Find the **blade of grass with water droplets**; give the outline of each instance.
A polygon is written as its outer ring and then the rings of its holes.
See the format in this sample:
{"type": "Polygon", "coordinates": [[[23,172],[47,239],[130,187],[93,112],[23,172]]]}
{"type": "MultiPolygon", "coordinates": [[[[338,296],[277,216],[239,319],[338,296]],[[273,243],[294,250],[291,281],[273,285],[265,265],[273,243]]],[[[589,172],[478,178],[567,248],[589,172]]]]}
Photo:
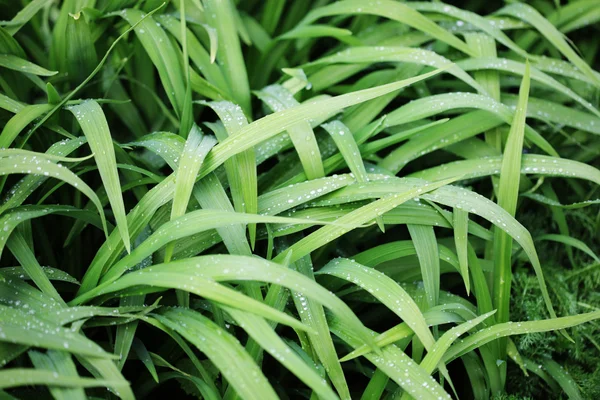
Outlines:
{"type": "Polygon", "coordinates": [[[348,78],[360,72],[368,67],[368,63],[356,63],[351,64],[339,64],[326,66],[313,73],[309,74],[309,81],[312,85],[312,90],[317,91],[323,91],[348,78]]]}
{"type": "MultiPolygon", "coordinates": [[[[320,178],[325,175],[322,162],[320,150],[313,130],[309,122],[305,120],[287,129],[288,134],[295,148],[306,175],[309,180],[320,178]]],[[[256,95],[274,112],[284,112],[288,109],[292,109],[298,106],[298,102],[287,89],[280,85],[270,85],[257,92],[256,95]]]]}
{"type": "Polygon", "coordinates": [[[366,3],[360,0],[347,0],[333,3],[329,5],[314,9],[308,13],[299,25],[306,25],[322,17],[349,14],[369,14],[381,16],[407,25],[428,34],[432,37],[446,43],[451,46],[468,55],[472,55],[472,51],[466,44],[451,33],[434,23],[431,19],[427,18],[404,3],[400,3],[388,0],[380,0],[377,4],[373,3],[366,3]]]}
{"type": "Polygon", "coordinates": [[[495,23],[473,12],[467,11],[448,4],[441,3],[419,2],[410,2],[406,4],[418,11],[439,13],[457,18],[458,20],[467,22],[475,26],[494,38],[497,41],[515,52],[524,58],[534,58],[536,55],[531,55],[521,48],[508,37],[495,23]]]}
{"type": "Polygon", "coordinates": [[[51,71],[22,58],[18,57],[14,55],[6,54],[0,54],[0,67],[2,67],[13,70],[28,74],[47,77],[55,75],[59,72],[57,71],[51,71]]]}
{"type": "Polygon", "coordinates": [[[319,285],[312,279],[293,270],[288,269],[269,261],[241,256],[222,255],[218,256],[199,257],[189,260],[182,260],[163,267],[170,271],[175,270],[183,272],[193,270],[192,266],[197,268],[197,274],[219,281],[252,280],[263,281],[286,287],[309,298],[330,309],[335,315],[344,320],[369,344],[369,336],[361,333],[364,328],[362,324],[349,308],[338,298],[319,285]],[[222,265],[227,265],[231,268],[222,269],[222,265]]]}
{"type": "MultiPolygon", "coordinates": [[[[359,148],[352,133],[346,125],[340,121],[333,121],[322,125],[322,126],[331,136],[333,139],[348,167],[354,176],[357,182],[363,182],[368,181],[367,173],[361,155],[359,148]]],[[[381,217],[377,217],[376,221],[382,232],[386,230],[381,217]]]]}
{"type": "MultiPolygon", "coordinates": [[[[401,350],[394,345],[390,345],[381,349],[381,354],[371,353],[366,354],[365,357],[388,376],[413,397],[427,399],[431,398],[438,399],[451,399],[447,392],[432,377],[401,350]]],[[[331,331],[355,348],[360,346],[360,342],[351,328],[345,325],[335,317],[329,318],[331,331]]],[[[375,331],[371,335],[376,336],[375,331]]]]}
{"type": "Polygon", "coordinates": [[[348,259],[335,259],[315,273],[318,275],[327,274],[343,279],[356,284],[373,295],[383,304],[405,321],[428,349],[432,347],[435,341],[429,329],[424,317],[416,303],[402,287],[390,278],[378,271],[374,269],[366,267],[348,259]]]}
{"type": "Polygon", "coordinates": [[[329,123],[323,124],[323,128],[330,134],[337,146],[348,167],[353,174],[357,182],[364,182],[368,180],[368,177],[362,160],[360,156],[360,151],[352,133],[341,121],[333,121],[329,123]]]}
{"type": "Polygon", "coordinates": [[[496,311],[494,310],[465,322],[457,326],[452,328],[446,332],[437,340],[435,344],[422,361],[421,365],[427,372],[432,373],[438,363],[442,360],[443,356],[451,345],[462,335],[481,323],[486,319],[493,315],[496,311]]]}
{"type": "Polygon", "coordinates": [[[529,198],[538,202],[549,206],[554,207],[565,209],[573,209],[584,208],[596,204],[600,204],[600,199],[589,200],[581,202],[574,203],[566,205],[561,204],[560,202],[549,197],[536,193],[524,193],[520,196],[529,198]]]}
{"type": "Polygon", "coordinates": [[[352,47],[332,55],[321,58],[304,66],[304,69],[314,65],[340,63],[348,63],[352,64],[361,63],[371,63],[392,62],[401,63],[405,62],[438,68],[444,68],[449,73],[461,80],[482,94],[486,94],[485,89],[475,81],[472,77],[451,61],[440,55],[432,51],[405,47],[396,47],[376,46],[374,47],[352,47]]]}
{"type": "MultiPolygon", "coordinates": [[[[42,267],[42,270],[50,280],[61,281],[75,284],[79,286],[79,281],[67,273],[61,270],[55,268],[47,267],[42,267]]],[[[28,279],[25,269],[21,267],[4,267],[0,273],[3,277],[11,279],[28,279]]]]}
{"type": "MultiPolygon", "coordinates": [[[[7,306],[11,306],[12,309],[21,311],[22,315],[26,314],[25,310],[28,308],[36,311],[36,318],[45,320],[51,315],[65,309],[63,305],[49,296],[42,292],[23,280],[23,278],[17,277],[17,279],[0,279],[0,286],[3,294],[2,303],[7,306]],[[47,315],[42,313],[44,309],[48,311],[47,315]],[[16,304],[15,301],[21,299],[21,303],[16,304]]],[[[10,278],[10,269],[5,273],[3,268],[0,272],[3,278],[10,278]]],[[[56,320],[50,319],[49,323],[56,324],[56,320]]],[[[7,364],[2,361],[2,365],[7,364]]]]}
{"type": "Polygon", "coordinates": [[[248,76],[238,35],[237,24],[237,15],[238,11],[231,0],[205,0],[203,4],[205,8],[205,15],[208,25],[216,29],[219,40],[218,46],[217,57],[221,65],[222,70],[230,89],[234,102],[242,108],[247,116],[251,116],[251,100],[248,76]]]}
{"type": "MultiPolygon", "coordinates": [[[[0,108],[1,108],[12,113],[16,113],[22,109],[25,105],[19,101],[13,99],[6,95],[2,93],[0,93],[0,108]]],[[[0,31],[1,33],[1,29],[0,27],[0,31]]]]}
{"type": "Polygon", "coordinates": [[[560,386],[567,395],[570,400],[583,400],[584,398],[575,380],[570,376],[568,371],[555,361],[551,359],[545,359],[541,362],[546,371],[560,386]]]}
{"type": "MultiPolygon", "coordinates": [[[[466,71],[472,71],[492,69],[519,75],[524,75],[527,68],[526,63],[523,63],[503,58],[473,58],[471,59],[464,59],[456,62],[456,65],[466,71]]],[[[532,80],[539,82],[569,97],[578,103],[592,113],[600,117],[600,113],[596,107],[569,88],[545,73],[533,67],[529,67],[532,80]]]]}
{"type": "MultiPolygon", "coordinates": [[[[425,207],[419,203],[413,201],[409,201],[386,213],[382,217],[386,224],[406,224],[411,223],[429,225],[444,228],[451,228],[451,224],[448,221],[452,219],[451,213],[444,211],[440,212],[432,207],[425,207]]],[[[356,204],[341,204],[343,205],[319,206],[297,210],[291,210],[281,215],[284,216],[302,218],[306,218],[307,223],[299,225],[287,224],[283,224],[275,229],[271,232],[277,237],[286,235],[303,230],[314,225],[309,222],[313,220],[326,221],[334,221],[346,214],[359,208],[361,203],[356,204]]],[[[486,240],[491,240],[492,236],[491,232],[470,220],[469,228],[469,232],[476,237],[486,240]]],[[[452,252],[445,247],[440,247],[441,251],[440,255],[445,258],[441,261],[447,261],[453,264],[452,252]]],[[[459,270],[458,265],[458,260],[456,259],[456,269],[459,270]]],[[[413,250],[411,254],[414,254],[414,246],[411,246],[413,250]]]]}
{"type": "Polygon", "coordinates": [[[226,305],[240,309],[297,329],[304,330],[309,329],[297,320],[284,313],[274,309],[235,290],[217,283],[213,280],[203,277],[167,271],[155,272],[154,267],[149,267],[122,276],[108,284],[101,284],[96,288],[77,298],[73,303],[79,303],[95,297],[120,291],[125,289],[146,286],[167,289],[184,290],[220,304],[226,305]]]}
{"type": "Polygon", "coordinates": [[[414,136],[401,146],[397,147],[378,163],[379,166],[395,174],[402,170],[406,164],[415,159],[424,155],[453,144],[462,142],[466,139],[496,127],[502,124],[501,120],[493,115],[485,111],[475,111],[458,116],[443,124],[433,126],[423,131],[418,135],[414,136]]]}
{"type": "MultiPolygon", "coordinates": [[[[577,178],[587,180],[600,185],[600,170],[590,165],[565,158],[561,158],[546,156],[535,154],[523,154],[521,161],[521,173],[545,176],[555,176],[569,178],[577,178]]],[[[489,157],[482,159],[476,159],[452,162],[428,169],[417,172],[410,175],[416,177],[429,180],[440,179],[446,179],[452,177],[460,177],[467,179],[497,174],[499,174],[501,169],[502,161],[502,157],[489,157]]]]}
{"type": "MultiPolygon", "coordinates": [[[[171,174],[148,192],[128,214],[127,219],[132,237],[137,237],[148,224],[158,209],[172,198],[174,191],[174,174],[171,174]]],[[[123,243],[120,239],[119,231],[114,230],[97,252],[85,273],[79,290],[78,295],[86,292],[95,287],[100,279],[104,270],[114,263],[121,255],[124,249],[123,243]]]]}
{"type": "Polygon", "coordinates": [[[185,78],[179,60],[179,55],[169,38],[162,28],[154,21],[153,17],[145,14],[142,11],[133,9],[126,9],[120,14],[132,27],[135,26],[136,35],[142,44],[146,52],[157,69],[166,93],[177,115],[180,117],[183,111],[183,106],[185,94],[185,78]]]}
{"type": "Polygon", "coordinates": [[[180,156],[185,146],[186,140],[179,135],[169,132],[155,132],[144,136],[133,142],[128,143],[124,145],[146,148],[162,158],[169,166],[173,171],[177,171],[180,156]]]}
{"type": "Polygon", "coordinates": [[[25,24],[32,19],[34,15],[48,3],[49,3],[49,0],[33,0],[30,2],[17,12],[17,14],[9,21],[3,23],[6,27],[7,32],[14,36],[25,24]]]}
{"type": "Polygon", "coordinates": [[[577,54],[566,41],[563,34],[550,22],[539,13],[536,9],[525,3],[514,3],[506,6],[495,13],[501,15],[509,15],[522,20],[532,25],[542,34],[544,38],[550,42],[570,61],[575,65],[594,82],[596,86],[600,86],[600,80],[589,65],[582,59],[577,54]]]}
{"type": "MultiPolygon", "coordinates": [[[[469,93],[456,92],[429,96],[417,99],[389,113],[386,118],[386,123],[388,127],[416,121],[450,110],[465,108],[473,108],[483,110],[490,112],[510,125],[514,117],[514,113],[510,108],[490,97],[469,93]]],[[[526,125],[525,130],[526,138],[549,154],[554,156],[558,156],[558,154],[542,135],[530,127],[526,125]]],[[[594,118],[585,113],[579,112],[581,114],[594,118]]]]}
{"type": "MultiPolygon", "coordinates": [[[[357,226],[371,221],[377,217],[407,201],[424,193],[434,190],[439,187],[444,186],[452,182],[452,180],[425,184],[421,186],[410,189],[402,193],[389,196],[380,199],[362,207],[339,218],[336,223],[346,225],[351,224],[357,226]]],[[[351,230],[345,226],[325,226],[305,237],[297,242],[284,252],[277,256],[275,260],[280,260],[284,259],[288,252],[292,252],[292,261],[295,261],[325,244],[330,242],[351,230]]]]}
{"type": "MultiPolygon", "coordinates": [[[[189,134],[183,150],[181,154],[175,178],[175,187],[173,197],[173,203],[170,216],[171,220],[175,219],[185,214],[195,182],[197,174],[207,154],[216,143],[216,139],[212,136],[204,135],[198,126],[194,124],[189,134]]],[[[173,249],[171,245],[167,250],[165,258],[168,261],[171,257],[173,249]]]]}
{"type": "MultiPolygon", "coordinates": [[[[37,351],[30,351],[28,354],[35,368],[39,370],[45,370],[54,372],[63,376],[79,377],[76,367],[71,357],[68,353],[60,351],[49,351],[45,354],[37,351]]],[[[49,386],[49,390],[55,398],[59,398],[77,400],[85,400],[86,398],[83,388],[71,388],[69,389],[49,386]]]]}
{"type": "MultiPolygon", "coordinates": [[[[193,192],[194,196],[203,209],[215,209],[234,213],[234,209],[221,183],[215,174],[211,173],[195,184],[193,192]]],[[[233,225],[216,228],[230,254],[247,255],[251,255],[252,252],[245,234],[245,230],[242,224],[233,225]]]]}
{"type": "Polygon", "coordinates": [[[459,208],[453,208],[453,225],[455,245],[460,267],[460,272],[463,278],[467,294],[470,294],[470,285],[467,249],[469,241],[468,238],[469,213],[459,208]]]}
{"type": "Polygon", "coordinates": [[[35,368],[9,368],[0,370],[0,388],[4,389],[22,386],[41,385],[77,388],[108,387],[117,385],[121,385],[124,383],[117,381],[101,380],[93,378],[87,378],[59,375],[55,372],[35,368]]]}
{"type": "Polygon", "coordinates": [[[42,115],[50,111],[54,107],[49,104],[37,104],[35,105],[28,105],[19,110],[5,125],[0,135],[0,148],[8,148],[26,126],[42,115]]]}
{"type": "MultiPolygon", "coordinates": [[[[351,398],[347,382],[336,352],[327,321],[325,312],[322,305],[317,301],[299,292],[292,291],[293,299],[302,322],[314,330],[315,333],[308,332],[307,335],[313,350],[316,354],[317,358],[321,361],[329,378],[343,400],[351,398]]],[[[309,256],[306,256],[291,264],[290,268],[296,270],[314,281],[314,275],[312,262],[309,256]]]]}
{"type": "Polygon", "coordinates": [[[105,217],[101,202],[93,190],[83,181],[68,169],[59,164],[55,164],[49,160],[42,157],[17,155],[3,158],[3,162],[0,165],[0,175],[5,175],[18,173],[22,174],[41,175],[42,179],[35,177],[27,177],[15,185],[11,191],[16,195],[11,196],[3,205],[4,210],[17,206],[42,182],[45,176],[56,178],[69,184],[83,193],[92,201],[99,211],[104,231],[107,232],[105,217]]]}
{"type": "Polygon", "coordinates": [[[82,129],[87,139],[94,156],[99,172],[116,220],[118,229],[127,251],[130,252],[130,239],[123,200],[121,192],[121,186],[117,170],[115,153],[111,135],[105,115],[97,102],[90,100],[69,108],[69,110],[73,113],[82,129]]]}
{"type": "MultiPolygon", "coordinates": [[[[114,292],[146,281],[150,284],[162,287],[173,287],[189,291],[227,305],[261,315],[265,317],[303,330],[308,329],[295,320],[263,304],[218,284],[214,281],[230,281],[249,280],[264,281],[287,287],[291,289],[305,294],[331,309],[334,313],[354,327],[355,331],[359,331],[364,328],[362,324],[343,302],[312,280],[296,272],[267,261],[252,257],[225,255],[190,258],[147,268],[123,276],[115,281],[102,284],[89,295],[79,299],[77,302],[85,301],[85,298],[109,292],[114,292]],[[230,268],[222,268],[225,264],[230,268]],[[245,297],[245,302],[239,303],[245,297]]],[[[364,340],[368,342],[368,337],[364,340]]]]}
{"type": "Polygon", "coordinates": [[[330,98],[313,100],[299,105],[290,110],[284,110],[266,116],[244,127],[235,138],[231,137],[216,146],[207,158],[206,162],[200,170],[200,178],[214,170],[232,156],[250,148],[303,121],[313,119],[320,115],[327,115],[348,107],[389,93],[442,72],[442,70],[436,70],[418,76],[393,83],[330,98]]]}
{"type": "MultiPolygon", "coordinates": [[[[555,315],[543,276],[541,265],[530,233],[504,209],[485,197],[466,189],[448,185],[440,185],[440,188],[430,193],[426,190],[417,194],[420,198],[451,207],[459,206],[473,214],[477,215],[489,221],[508,234],[521,245],[531,262],[537,277],[548,312],[553,316],[555,315]]],[[[386,181],[380,182],[374,181],[352,186],[343,190],[347,192],[352,190],[352,195],[346,194],[346,201],[353,201],[383,197],[377,201],[393,198],[393,193],[405,194],[407,190],[412,191],[421,184],[409,183],[411,178],[390,178],[386,181]]],[[[347,216],[337,219],[337,222],[347,221],[347,216]]],[[[363,206],[357,210],[369,206],[363,206]]],[[[332,193],[331,197],[337,195],[332,193]]],[[[374,202],[369,205],[377,204],[374,202]]],[[[600,175],[600,171],[596,172],[600,175]]]]}
{"type": "MultiPolygon", "coordinates": [[[[555,74],[568,79],[572,79],[592,85],[594,85],[594,81],[580,71],[578,68],[568,61],[559,58],[547,57],[543,57],[535,60],[531,63],[538,69],[551,74],[555,74]]],[[[600,78],[600,72],[594,71],[595,75],[600,78]]],[[[572,82],[576,84],[578,82],[572,82]]]]}
{"type": "Polygon", "coordinates": [[[439,297],[440,285],[440,267],[438,247],[433,226],[408,224],[407,226],[416,251],[421,269],[421,273],[424,284],[427,302],[429,308],[437,305],[439,297]]]}
{"type": "MultiPolygon", "coordinates": [[[[187,33],[187,43],[189,50],[189,55],[191,60],[194,64],[202,73],[209,83],[218,88],[224,98],[232,97],[229,93],[229,88],[224,78],[223,73],[217,64],[213,62],[213,56],[216,57],[217,41],[216,35],[209,36],[211,43],[210,54],[206,52],[205,48],[194,34],[188,28],[187,33]]],[[[181,23],[175,17],[165,14],[156,16],[156,20],[170,32],[177,40],[181,42],[181,23]]],[[[209,34],[215,29],[204,24],[203,25],[209,34]]]]}
{"type": "Polygon", "coordinates": [[[320,398],[334,400],[338,398],[332,390],[322,378],[310,367],[288,346],[283,341],[275,332],[264,319],[252,315],[229,307],[224,307],[227,312],[238,322],[238,324],[274,358],[282,364],[315,392],[320,398]]]}
{"type": "MultiPolygon", "coordinates": [[[[568,107],[555,102],[537,98],[529,97],[528,104],[527,117],[537,119],[545,122],[547,121],[562,125],[566,125],[579,130],[584,130],[600,136],[600,118],[585,112],[568,107]]],[[[518,100],[518,96],[503,93],[502,98],[502,102],[507,105],[512,107],[516,107],[518,100]]]]}
{"type": "Polygon", "coordinates": [[[154,317],[159,321],[180,334],[194,345],[210,359],[242,398],[259,400],[278,399],[277,395],[260,369],[240,344],[236,338],[226,331],[222,329],[209,319],[192,310],[184,309],[170,309],[154,317]]]}
{"type": "MultiPolygon", "coordinates": [[[[226,161],[225,165],[235,208],[237,212],[253,213],[257,213],[258,208],[257,163],[255,149],[251,148],[234,156],[230,161],[226,161]]],[[[222,101],[207,103],[217,114],[222,122],[225,129],[225,134],[221,134],[220,141],[224,140],[228,137],[238,135],[242,128],[249,124],[241,108],[229,102],[222,101]]],[[[254,248],[256,237],[256,224],[248,225],[251,248],[254,248]]]]}
{"type": "MultiPolygon", "coordinates": [[[[197,210],[186,214],[178,219],[164,223],[147,239],[126,256],[113,264],[107,261],[115,261],[117,256],[121,254],[122,248],[112,249],[106,248],[99,251],[83,279],[82,287],[87,280],[98,282],[102,269],[106,269],[106,273],[102,277],[102,283],[106,285],[113,281],[135,265],[165,245],[177,239],[232,224],[247,223],[306,223],[306,220],[258,215],[226,212],[215,210],[197,210]]],[[[149,222],[150,217],[145,216],[146,220],[142,220],[139,214],[143,212],[145,207],[156,206],[155,200],[165,202],[164,197],[157,199],[168,187],[156,186],[163,190],[150,191],[148,195],[152,194],[144,206],[133,210],[129,218],[137,217],[140,231],[149,222]]],[[[76,305],[92,297],[98,290],[94,283],[93,288],[80,289],[80,295],[70,303],[76,305]]],[[[323,222],[313,221],[313,223],[327,224],[323,222]]],[[[111,241],[112,236],[107,243],[111,241]]]]}
{"type": "Polygon", "coordinates": [[[3,317],[2,326],[3,333],[7,336],[2,340],[12,343],[36,347],[66,351],[76,354],[88,355],[93,357],[102,358],[117,358],[111,354],[106,352],[94,342],[80,334],[59,326],[52,322],[46,320],[42,320],[13,308],[0,305],[0,309],[3,317]],[[52,334],[47,334],[48,330],[52,330],[52,334]]]}
{"type": "MultiPolygon", "coordinates": [[[[523,146],[525,121],[530,84],[529,75],[529,64],[527,63],[524,75],[519,92],[519,102],[504,150],[498,189],[498,205],[507,211],[513,218],[516,213],[521,171],[521,157],[523,146]]],[[[505,322],[509,321],[510,292],[512,277],[512,265],[511,261],[512,253],[512,238],[503,230],[496,228],[494,239],[494,262],[493,283],[494,305],[498,312],[496,317],[498,322],[505,322]]],[[[505,358],[506,351],[506,341],[500,341],[501,360],[505,358]]]]}
{"type": "Polygon", "coordinates": [[[31,278],[41,291],[59,303],[66,304],[63,300],[44,272],[36,259],[35,255],[20,232],[13,232],[7,242],[8,247],[12,253],[19,262],[30,278],[31,278]]]}
{"type": "Polygon", "coordinates": [[[540,332],[545,332],[556,331],[579,325],[588,322],[596,320],[600,318],[600,311],[593,312],[563,317],[532,321],[512,322],[499,323],[487,328],[481,330],[452,345],[443,358],[446,363],[491,341],[496,340],[500,337],[540,332]]]}

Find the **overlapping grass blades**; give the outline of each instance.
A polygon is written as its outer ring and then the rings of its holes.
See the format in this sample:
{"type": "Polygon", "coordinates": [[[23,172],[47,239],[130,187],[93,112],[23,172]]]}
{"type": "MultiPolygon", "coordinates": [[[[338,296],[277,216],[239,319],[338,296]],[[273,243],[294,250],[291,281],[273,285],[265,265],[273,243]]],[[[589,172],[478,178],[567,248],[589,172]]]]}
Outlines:
{"type": "Polygon", "coordinates": [[[331,0],[184,0],[164,3],[160,0],[29,0],[0,3],[0,351],[0,397],[106,398],[193,397],[213,400],[299,398],[344,399],[557,397],[599,398],[597,342],[599,242],[600,121],[597,28],[600,4],[586,0],[559,2],[465,2],[458,7],[438,2],[331,0]]]}

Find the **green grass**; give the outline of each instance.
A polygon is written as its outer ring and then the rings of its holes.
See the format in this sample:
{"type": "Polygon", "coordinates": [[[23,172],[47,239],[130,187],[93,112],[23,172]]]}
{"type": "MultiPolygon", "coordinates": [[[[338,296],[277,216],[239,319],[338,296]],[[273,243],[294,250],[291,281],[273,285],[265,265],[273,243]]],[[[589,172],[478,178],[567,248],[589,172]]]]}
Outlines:
{"type": "Polygon", "coordinates": [[[589,399],[600,398],[600,212],[600,113],[599,2],[591,0],[464,1],[455,6],[439,2],[292,0],[0,0],[0,399],[162,398],[241,399],[589,399]]]}

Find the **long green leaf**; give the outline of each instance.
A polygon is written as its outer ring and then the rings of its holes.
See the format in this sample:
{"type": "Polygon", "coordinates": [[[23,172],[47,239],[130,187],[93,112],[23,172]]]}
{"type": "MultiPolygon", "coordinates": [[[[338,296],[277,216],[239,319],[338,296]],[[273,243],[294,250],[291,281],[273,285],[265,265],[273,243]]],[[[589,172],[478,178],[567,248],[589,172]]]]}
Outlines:
{"type": "Polygon", "coordinates": [[[90,100],[69,108],[76,118],[82,129],[94,154],[94,157],[114,214],[120,234],[126,249],[129,253],[131,247],[129,232],[121,190],[121,185],[118,174],[116,163],[116,158],[111,135],[105,115],[97,102],[90,100]]]}
{"type": "Polygon", "coordinates": [[[206,354],[240,395],[245,399],[277,399],[277,396],[266,378],[235,337],[219,327],[207,318],[198,313],[188,309],[172,309],[155,316],[158,320],[180,334],[195,345],[201,351],[206,354]]]}
{"type": "MultiPolygon", "coordinates": [[[[516,214],[521,167],[521,156],[523,148],[525,122],[530,83],[529,78],[529,63],[527,65],[519,93],[519,102],[504,150],[498,190],[498,205],[504,209],[512,216],[516,214]]],[[[494,285],[493,289],[494,299],[494,304],[498,312],[496,317],[499,322],[507,322],[509,318],[510,292],[512,277],[512,265],[511,261],[512,251],[512,239],[507,233],[500,229],[496,229],[494,239],[494,285]]],[[[501,340],[501,347],[506,347],[506,342],[501,340]]],[[[503,356],[506,350],[502,350],[503,356]]]]}

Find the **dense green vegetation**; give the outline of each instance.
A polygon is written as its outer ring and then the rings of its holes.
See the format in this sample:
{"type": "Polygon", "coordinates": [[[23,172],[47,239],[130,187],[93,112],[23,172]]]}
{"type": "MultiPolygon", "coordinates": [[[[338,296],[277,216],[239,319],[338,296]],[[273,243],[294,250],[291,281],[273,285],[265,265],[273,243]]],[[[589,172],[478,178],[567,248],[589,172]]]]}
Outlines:
{"type": "Polygon", "coordinates": [[[0,399],[164,398],[240,399],[447,399],[600,398],[600,261],[598,257],[600,161],[599,1],[586,0],[420,2],[342,0],[0,0],[0,399]]]}

